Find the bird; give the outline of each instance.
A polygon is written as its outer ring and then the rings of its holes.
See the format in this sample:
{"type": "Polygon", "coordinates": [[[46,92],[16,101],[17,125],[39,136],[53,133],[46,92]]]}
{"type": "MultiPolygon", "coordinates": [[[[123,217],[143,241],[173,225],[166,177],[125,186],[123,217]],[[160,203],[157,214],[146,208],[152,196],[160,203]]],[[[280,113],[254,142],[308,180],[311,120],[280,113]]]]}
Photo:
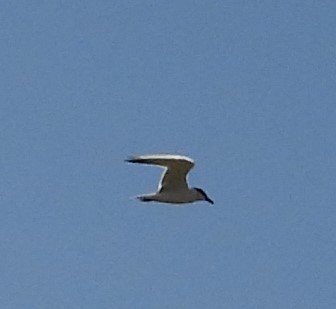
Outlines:
{"type": "Polygon", "coordinates": [[[175,204],[183,204],[192,203],[198,201],[205,201],[211,204],[215,204],[202,189],[197,187],[189,187],[187,181],[187,175],[194,165],[194,161],[190,158],[184,155],[164,154],[154,154],[148,155],[132,156],[125,160],[126,162],[153,165],[159,166],[165,168],[160,180],[157,192],[136,196],[136,198],[143,202],[149,202],[153,201],[157,202],[175,204]]]}

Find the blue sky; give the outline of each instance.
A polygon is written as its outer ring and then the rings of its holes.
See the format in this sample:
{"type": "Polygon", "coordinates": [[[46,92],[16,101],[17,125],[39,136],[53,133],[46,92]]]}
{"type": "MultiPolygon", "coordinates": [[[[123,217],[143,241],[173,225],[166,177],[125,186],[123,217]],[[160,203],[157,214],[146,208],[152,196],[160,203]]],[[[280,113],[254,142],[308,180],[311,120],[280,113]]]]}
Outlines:
{"type": "Polygon", "coordinates": [[[333,1],[6,1],[0,4],[0,88],[1,92],[0,115],[0,307],[5,309],[28,308],[102,308],[336,308],[336,192],[336,5],[333,1]],[[202,202],[183,207],[141,203],[129,197],[153,191],[162,171],[154,167],[129,165],[122,162],[129,154],[178,153],[191,156],[197,163],[188,180],[192,185],[204,188],[216,204],[213,208],[202,202]]]}

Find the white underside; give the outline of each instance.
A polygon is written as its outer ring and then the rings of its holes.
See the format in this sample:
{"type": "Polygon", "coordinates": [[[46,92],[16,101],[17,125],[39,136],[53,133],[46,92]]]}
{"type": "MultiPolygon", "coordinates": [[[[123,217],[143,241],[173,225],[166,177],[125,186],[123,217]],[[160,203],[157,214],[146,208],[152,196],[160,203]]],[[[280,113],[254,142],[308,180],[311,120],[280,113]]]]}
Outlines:
{"type": "Polygon", "coordinates": [[[192,203],[199,200],[200,199],[197,199],[194,192],[192,191],[186,190],[188,191],[176,192],[160,192],[151,194],[141,195],[143,196],[151,200],[151,201],[155,201],[164,203],[181,204],[192,203]]]}

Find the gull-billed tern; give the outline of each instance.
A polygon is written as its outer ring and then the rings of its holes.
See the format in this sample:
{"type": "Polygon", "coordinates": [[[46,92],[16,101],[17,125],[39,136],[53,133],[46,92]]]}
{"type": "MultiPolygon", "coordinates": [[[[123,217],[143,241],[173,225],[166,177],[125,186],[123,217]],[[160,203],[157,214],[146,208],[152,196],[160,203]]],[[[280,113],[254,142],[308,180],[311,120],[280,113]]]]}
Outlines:
{"type": "Polygon", "coordinates": [[[162,154],[157,154],[153,155],[149,155],[133,156],[126,160],[126,162],[135,163],[154,165],[157,165],[165,168],[161,178],[157,192],[149,194],[137,196],[138,199],[144,202],[148,202],[153,201],[165,203],[180,204],[191,203],[204,200],[212,204],[215,204],[202,189],[194,187],[190,188],[188,186],[187,179],[187,175],[194,165],[194,161],[189,157],[180,155],[162,154]]]}

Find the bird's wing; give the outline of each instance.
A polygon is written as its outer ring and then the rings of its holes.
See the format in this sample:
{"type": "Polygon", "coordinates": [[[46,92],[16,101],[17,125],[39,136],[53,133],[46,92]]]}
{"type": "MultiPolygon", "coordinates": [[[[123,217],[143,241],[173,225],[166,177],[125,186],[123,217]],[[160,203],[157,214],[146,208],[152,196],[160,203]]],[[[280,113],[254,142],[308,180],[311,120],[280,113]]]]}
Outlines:
{"type": "Polygon", "coordinates": [[[177,155],[162,154],[160,155],[145,155],[128,158],[127,162],[136,163],[155,165],[166,167],[166,169],[161,178],[159,186],[159,190],[174,190],[178,188],[186,188],[188,187],[186,179],[187,174],[194,165],[194,161],[190,158],[185,156],[177,155]]]}

